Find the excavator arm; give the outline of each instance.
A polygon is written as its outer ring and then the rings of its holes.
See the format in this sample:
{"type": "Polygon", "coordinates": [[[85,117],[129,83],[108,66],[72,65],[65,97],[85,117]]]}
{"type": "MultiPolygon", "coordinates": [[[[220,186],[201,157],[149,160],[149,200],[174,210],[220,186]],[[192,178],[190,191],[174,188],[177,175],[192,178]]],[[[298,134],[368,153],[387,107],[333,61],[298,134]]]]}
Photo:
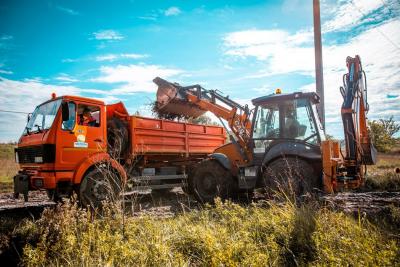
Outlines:
{"type": "Polygon", "coordinates": [[[239,147],[243,156],[247,159],[251,158],[251,153],[248,148],[250,139],[251,124],[250,117],[251,113],[247,105],[243,106],[226,96],[221,95],[217,90],[207,90],[199,85],[181,86],[176,83],[171,83],[158,77],[152,81],[158,85],[156,108],[158,114],[166,114],[170,117],[171,115],[191,117],[197,117],[203,114],[207,111],[211,112],[219,118],[226,120],[235,138],[231,137],[231,141],[239,143],[239,147]]]}
{"type": "Polygon", "coordinates": [[[367,126],[367,120],[366,116],[369,109],[367,98],[366,75],[362,68],[360,57],[356,54],[355,58],[347,57],[346,62],[348,72],[343,77],[343,87],[339,88],[344,100],[341,109],[346,149],[346,154],[344,159],[347,163],[347,165],[358,165],[363,164],[368,165],[372,165],[376,163],[376,150],[371,142],[367,126]]]}
{"type": "Polygon", "coordinates": [[[336,192],[343,189],[350,188],[359,188],[365,181],[363,165],[372,165],[376,163],[376,150],[373,145],[370,138],[367,126],[367,113],[369,109],[367,98],[366,75],[362,68],[360,57],[358,55],[353,58],[347,56],[346,63],[349,72],[343,75],[343,86],[339,88],[343,98],[341,110],[343,124],[345,144],[345,154],[341,154],[341,149],[340,142],[336,140],[324,140],[321,145],[322,155],[324,191],[328,193],[336,192]]]}

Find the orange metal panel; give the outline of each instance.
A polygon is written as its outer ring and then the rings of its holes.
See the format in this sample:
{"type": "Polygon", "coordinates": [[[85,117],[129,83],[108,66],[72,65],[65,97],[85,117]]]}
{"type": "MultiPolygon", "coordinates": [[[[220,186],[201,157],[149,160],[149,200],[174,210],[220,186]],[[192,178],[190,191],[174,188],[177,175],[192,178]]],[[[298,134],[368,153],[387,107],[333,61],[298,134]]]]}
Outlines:
{"type": "Polygon", "coordinates": [[[216,126],[197,125],[172,121],[134,116],[130,118],[132,154],[136,155],[141,154],[160,154],[167,153],[180,155],[184,154],[188,156],[191,154],[210,154],[218,147],[225,143],[225,131],[222,127],[216,126]]]}

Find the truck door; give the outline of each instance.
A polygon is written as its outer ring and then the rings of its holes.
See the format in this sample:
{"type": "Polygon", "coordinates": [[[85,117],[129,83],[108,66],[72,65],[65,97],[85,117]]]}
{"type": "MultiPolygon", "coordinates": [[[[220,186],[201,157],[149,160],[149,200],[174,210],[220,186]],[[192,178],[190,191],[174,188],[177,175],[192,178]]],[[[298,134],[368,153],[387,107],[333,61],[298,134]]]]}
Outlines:
{"type": "Polygon", "coordinates": [[[104,106],[71,101],[67,103],[69,112],[69,120],[61,122],[61,130],[57,136],[57,155],[59,159],[60,168],[67,170],[74,170],[77,164],[81,163],[85,158],[92,154],[102,151],[106,149],[105,127],[106,123],[105,118],[104,106]]]}

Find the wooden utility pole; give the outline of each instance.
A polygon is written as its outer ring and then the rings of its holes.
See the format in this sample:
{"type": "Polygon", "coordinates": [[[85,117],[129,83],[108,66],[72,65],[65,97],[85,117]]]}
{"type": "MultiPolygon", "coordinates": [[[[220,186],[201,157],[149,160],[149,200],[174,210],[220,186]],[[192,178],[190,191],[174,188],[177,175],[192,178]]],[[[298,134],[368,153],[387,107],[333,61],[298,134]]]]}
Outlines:
{"type": "Polygon", "coordinates": [[[325,118],[324,95],[323,71],[322,50],[321,32],[320,11],[320,5],[319,0],[313,0],[313,10],[314,32],[314,36],[315,58],[315,65],[316,87],[316,92],[320,97],[320,103],[317,108],[322,124],[325,130],[325,118]]]}

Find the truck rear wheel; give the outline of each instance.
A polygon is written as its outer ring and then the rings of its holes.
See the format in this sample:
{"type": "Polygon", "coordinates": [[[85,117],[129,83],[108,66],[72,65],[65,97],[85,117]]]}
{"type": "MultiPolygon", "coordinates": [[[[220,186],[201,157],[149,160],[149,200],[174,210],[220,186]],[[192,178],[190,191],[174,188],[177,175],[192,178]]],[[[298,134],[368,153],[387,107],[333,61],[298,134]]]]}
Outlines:
{"type": "Polygon", "coordinates": [[[213,203],[215,198],[219,197],[222,199],[227,199],[232,193],[234,189],[234,183],[233,178],[230,172],[220,165],[217,161],[208,159],[203,161],[196,166],[196,171],[192,179],[189,184],[193,187],[192,191],[196,197],[200,202],[213,203]]]}
{"type": "Polygon", "coordinates": [[[121,180],[118,174],[113,170],[108,169],[107,166],[97,166],[96,168],[88,172],[83,179],[80,186],[79,190],[79,194],[81,205],[85,207],[89,206],[92,208],[101,208],[104,202],[116,202],[120,197],[120,193],[122,190],[122,185],[121,180]]]}
{"type": "Polygon", "coordinates": [[[129,135],[127,127],[121,119],[114,117],[107,121],[107,132],[108,148],[108,152],[112,157],[117,158],[124,154],[127,150],[129,146],[129,135]]]}
{"type": "Polygon", "coordinates": [[[264,182],[265,182],[267,191],[271,192],[282,191],[286,194],[295,194],[296,197],[304,194],[313,192],[315,189],[320,187],[320,181],[319,177],[315,172],[311,164],[303,159],[295,158],[279,158],[266,165],[263,175],[264,182]]]}

